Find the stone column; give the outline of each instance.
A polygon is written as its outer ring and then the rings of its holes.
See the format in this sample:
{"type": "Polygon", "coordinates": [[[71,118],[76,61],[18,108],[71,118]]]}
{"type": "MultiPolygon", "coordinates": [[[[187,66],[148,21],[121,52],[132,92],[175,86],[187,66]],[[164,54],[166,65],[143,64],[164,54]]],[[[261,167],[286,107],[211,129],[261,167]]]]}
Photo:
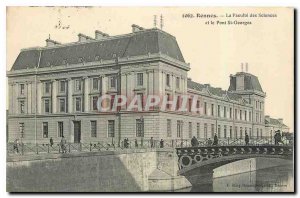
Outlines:
{"type": "Polygon", "coordinates": [[[68,99],[67,97],[68,103],[68,113],[72,113],[73,111],[73,89],[74,89],[73,85],[73,81],[70,77],[68,80],[68,86],[67,84],[68,88],[68,99]]]}
{"type": "Polygon", "coordinates": [[[51,96],[52,104],[52,113],[56,113],[57,111],[57,82],[59,81],[53,80],[52,81],[51,87],[52,89],[52,98],[51,96]]]}
{"type": "Polygon", "coordinates": [[[90,104],[89,106],[90,102],[89,98],[90,88],[89,90],[90,84],[90,78],[86,77],[82,78],[84,79],[84,112],[89,112],[90,110],[90,104]]]}
{"type": "Polygon", "coordinates": [[[37,91],[36,89],[37,98],[36,96],[37,100],[36,102],[37,108],[37,114],[41,114],[42,110],[42,102],[41,98],[42,94],[42,82],[38,81],[36,82],[37,84],[37,91]]]}
{"type": "Polygon", "coordinates": [[[32,113],[32,82],[28,82],[26,83],[27,91],[27,97],[26,95],[27,99],[27,113],[30,114],[32,113]]]}
{"type": "Polygon", "coordinates": [[[13,99],[15,96],[14,97],[13,87],[14,89],[13,83],[8,83],[9,87],[9,102],[8,100],[9,104],[9,114],[13,114],[14,110],[13,111],[14,104],[13,99]]]}

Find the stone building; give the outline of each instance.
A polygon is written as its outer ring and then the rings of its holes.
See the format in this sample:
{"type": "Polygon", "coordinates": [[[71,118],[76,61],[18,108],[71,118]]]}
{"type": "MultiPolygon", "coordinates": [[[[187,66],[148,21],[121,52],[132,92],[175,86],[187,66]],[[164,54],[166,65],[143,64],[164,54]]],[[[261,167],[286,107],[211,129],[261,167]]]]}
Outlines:
{"type": "Polygon", "coordinates": [[[132,25],[132,33],[115,36],[111,36],[97,30],[94,38],[82,34],[78,34],[78,42],[63,44],[50,39],[46,39],[46,47],[41,47],[22,49],[11,69],[7,72],[9,88],[8,142],[20,137],[25,142],[47,143],[51,136],[57,143],[63,135],[70,142],[95,142],[102,141],[116,144],[126,137],[130,139],[148,139],[152,137],[157,140],[161,139],[189,139],[193,136],[203,139],[212,138],[215,133],[221,138],[232,139],[243,138],[247,132],[251,138],[262,138],[270,135],[265,128],[264,99],[266,95],[263,91],[257,77],[247,72],[240,72],[230,76],[230,85],[227,91],[213,87],[208,84],[199,84],[186,77],[190,67],[184,59],[175,37],[157,28],[145,29],[136,25],[132,25]],[[127,110],[127,103],[115,112],[97,112],[97,103],[98,97],[107,94],[113,97],[117,95],[124,95],[131,100],[136,94],[144,98],[149,95],[166,96],[171,100],[182,95],[187,95],[191,98],[197,96],[197,102],[198,112],[181,112],[168,109],[163,111],[156,108],[140,112],[127,110]]]}
{"type": "Polygon", "coordinates": [[[265,118],[265,126],[266,134],[270,134],[268,135],[272,137],[276,134],[274,133],[279,130],[282,133],[288,133],[289,131],[289,127],[283,123],[283,119],[282,118],[276,119],[272,118],[268,115],[266,115],[265,118]]]}

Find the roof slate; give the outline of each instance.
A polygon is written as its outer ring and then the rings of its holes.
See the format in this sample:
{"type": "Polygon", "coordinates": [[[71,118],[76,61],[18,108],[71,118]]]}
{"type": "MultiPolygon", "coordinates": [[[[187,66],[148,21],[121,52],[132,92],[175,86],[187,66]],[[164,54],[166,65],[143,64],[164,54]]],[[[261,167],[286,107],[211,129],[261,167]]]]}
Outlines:
{"type": "Polygon", "coordinates": [[[282,126],[286,127],[288,126],[283,123],[282,125],[278,119],[270,118],[270,123],[266,118],[265,120],[265,124],[275,125],[278,126],[282,126]]]}
{"type": "Polygon", "coordinates": [[[70,64],[74,64],[82,62],[90,62],[100,60],[111,60],[117,57],[122,58],[126,57],[161,53],[182,62],[185,62],[175,37],[158,29],[148,29],[141,31],[125,35],[110,37],[104,40],[96,40],[73,44],[59,45],[50,48],[30,49],[21,51],[12,68],[12,70],[17,70],[37,67],[39,60],[39,54],[41,50],[40,62],[39,67],[43,68],[45,67],[63,65],[67,63],[70,64]]]}

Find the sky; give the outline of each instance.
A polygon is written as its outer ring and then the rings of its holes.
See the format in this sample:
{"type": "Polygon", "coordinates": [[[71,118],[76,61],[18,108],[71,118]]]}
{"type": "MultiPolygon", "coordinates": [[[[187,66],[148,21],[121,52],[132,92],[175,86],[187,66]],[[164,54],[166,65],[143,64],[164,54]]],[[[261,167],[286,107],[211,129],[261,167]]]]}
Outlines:
{"type": "Polygon", "coordinates": [[[7,71],[11,68],[21,49],[36,46],[45,46],[45,41],[50,35],[51,39],[64,43],[74,42],[78,40],[77,36],[80,32],[94,38],[94,31],[99,30],[113,36],[131,32],[131,25],[136,24],[145,28],[154,28],[153,16],[157,15],[157,24],[160,29],[159,15],[163,15],[163,30],[175,36],[186,62],[190,63],[191,69],[187,74],[194,81],[207,84],[227,90],[229,86],[229,75],[241,71],[241,63],[248,63],[248,72],[257,76],[266,95],[265,104],[265,114],[275,118],[283,118],[284,123],[288,125],[293,132],[294,128],[294,69],[293,10],[289,8],[244,8],[182,7],[178,8],[170,7],[150,7],[146,8],[136,7],[60,7],[7,7],[7,71]],[[219,18],[199,18],[196,14],[216,14],[219,18]],[[233,21],[248,22],[248,25],[228,25],[228,20],[233,21]],[[250,14],[268,14],[269,17],[250,17],[250,14]],[[207,21],[214,21],[214,25],[206,25],[207,21]],[[227,25],[219,25],[217,21],[222,22],[226,21],[227,25]],[[235,15],[241,17],[228,17],[235,15]],[[192,13],[193,18],[189,17],[192,13]]]}

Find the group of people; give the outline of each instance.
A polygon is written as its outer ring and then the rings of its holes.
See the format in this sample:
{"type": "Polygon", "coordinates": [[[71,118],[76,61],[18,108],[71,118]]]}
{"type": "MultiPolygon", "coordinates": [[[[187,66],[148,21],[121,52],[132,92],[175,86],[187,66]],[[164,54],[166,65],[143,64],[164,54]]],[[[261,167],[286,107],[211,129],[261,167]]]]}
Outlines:
{"type": "MultiPolygon", "coordinates": [[[[128,138],[125,138],[123,142],[124,148],[129,148],[130,143],[129,142],[128,138]]],[[[150,147],[153,148],[155,147],[155,139],[154,141],[153,137],[151,137],[149,143],[150,143],[150,147]]],[[[159,143],[160,147],[159,145],[160,148],[164,148],[164,141],[162,138],[159,143]]],[[[138,148],[139,146],[138,141],[136,138],[134,141],[135,148],[138,148]]],[[[142,144],[142,139],[141,141],[141,146],[142,144]]]]}

